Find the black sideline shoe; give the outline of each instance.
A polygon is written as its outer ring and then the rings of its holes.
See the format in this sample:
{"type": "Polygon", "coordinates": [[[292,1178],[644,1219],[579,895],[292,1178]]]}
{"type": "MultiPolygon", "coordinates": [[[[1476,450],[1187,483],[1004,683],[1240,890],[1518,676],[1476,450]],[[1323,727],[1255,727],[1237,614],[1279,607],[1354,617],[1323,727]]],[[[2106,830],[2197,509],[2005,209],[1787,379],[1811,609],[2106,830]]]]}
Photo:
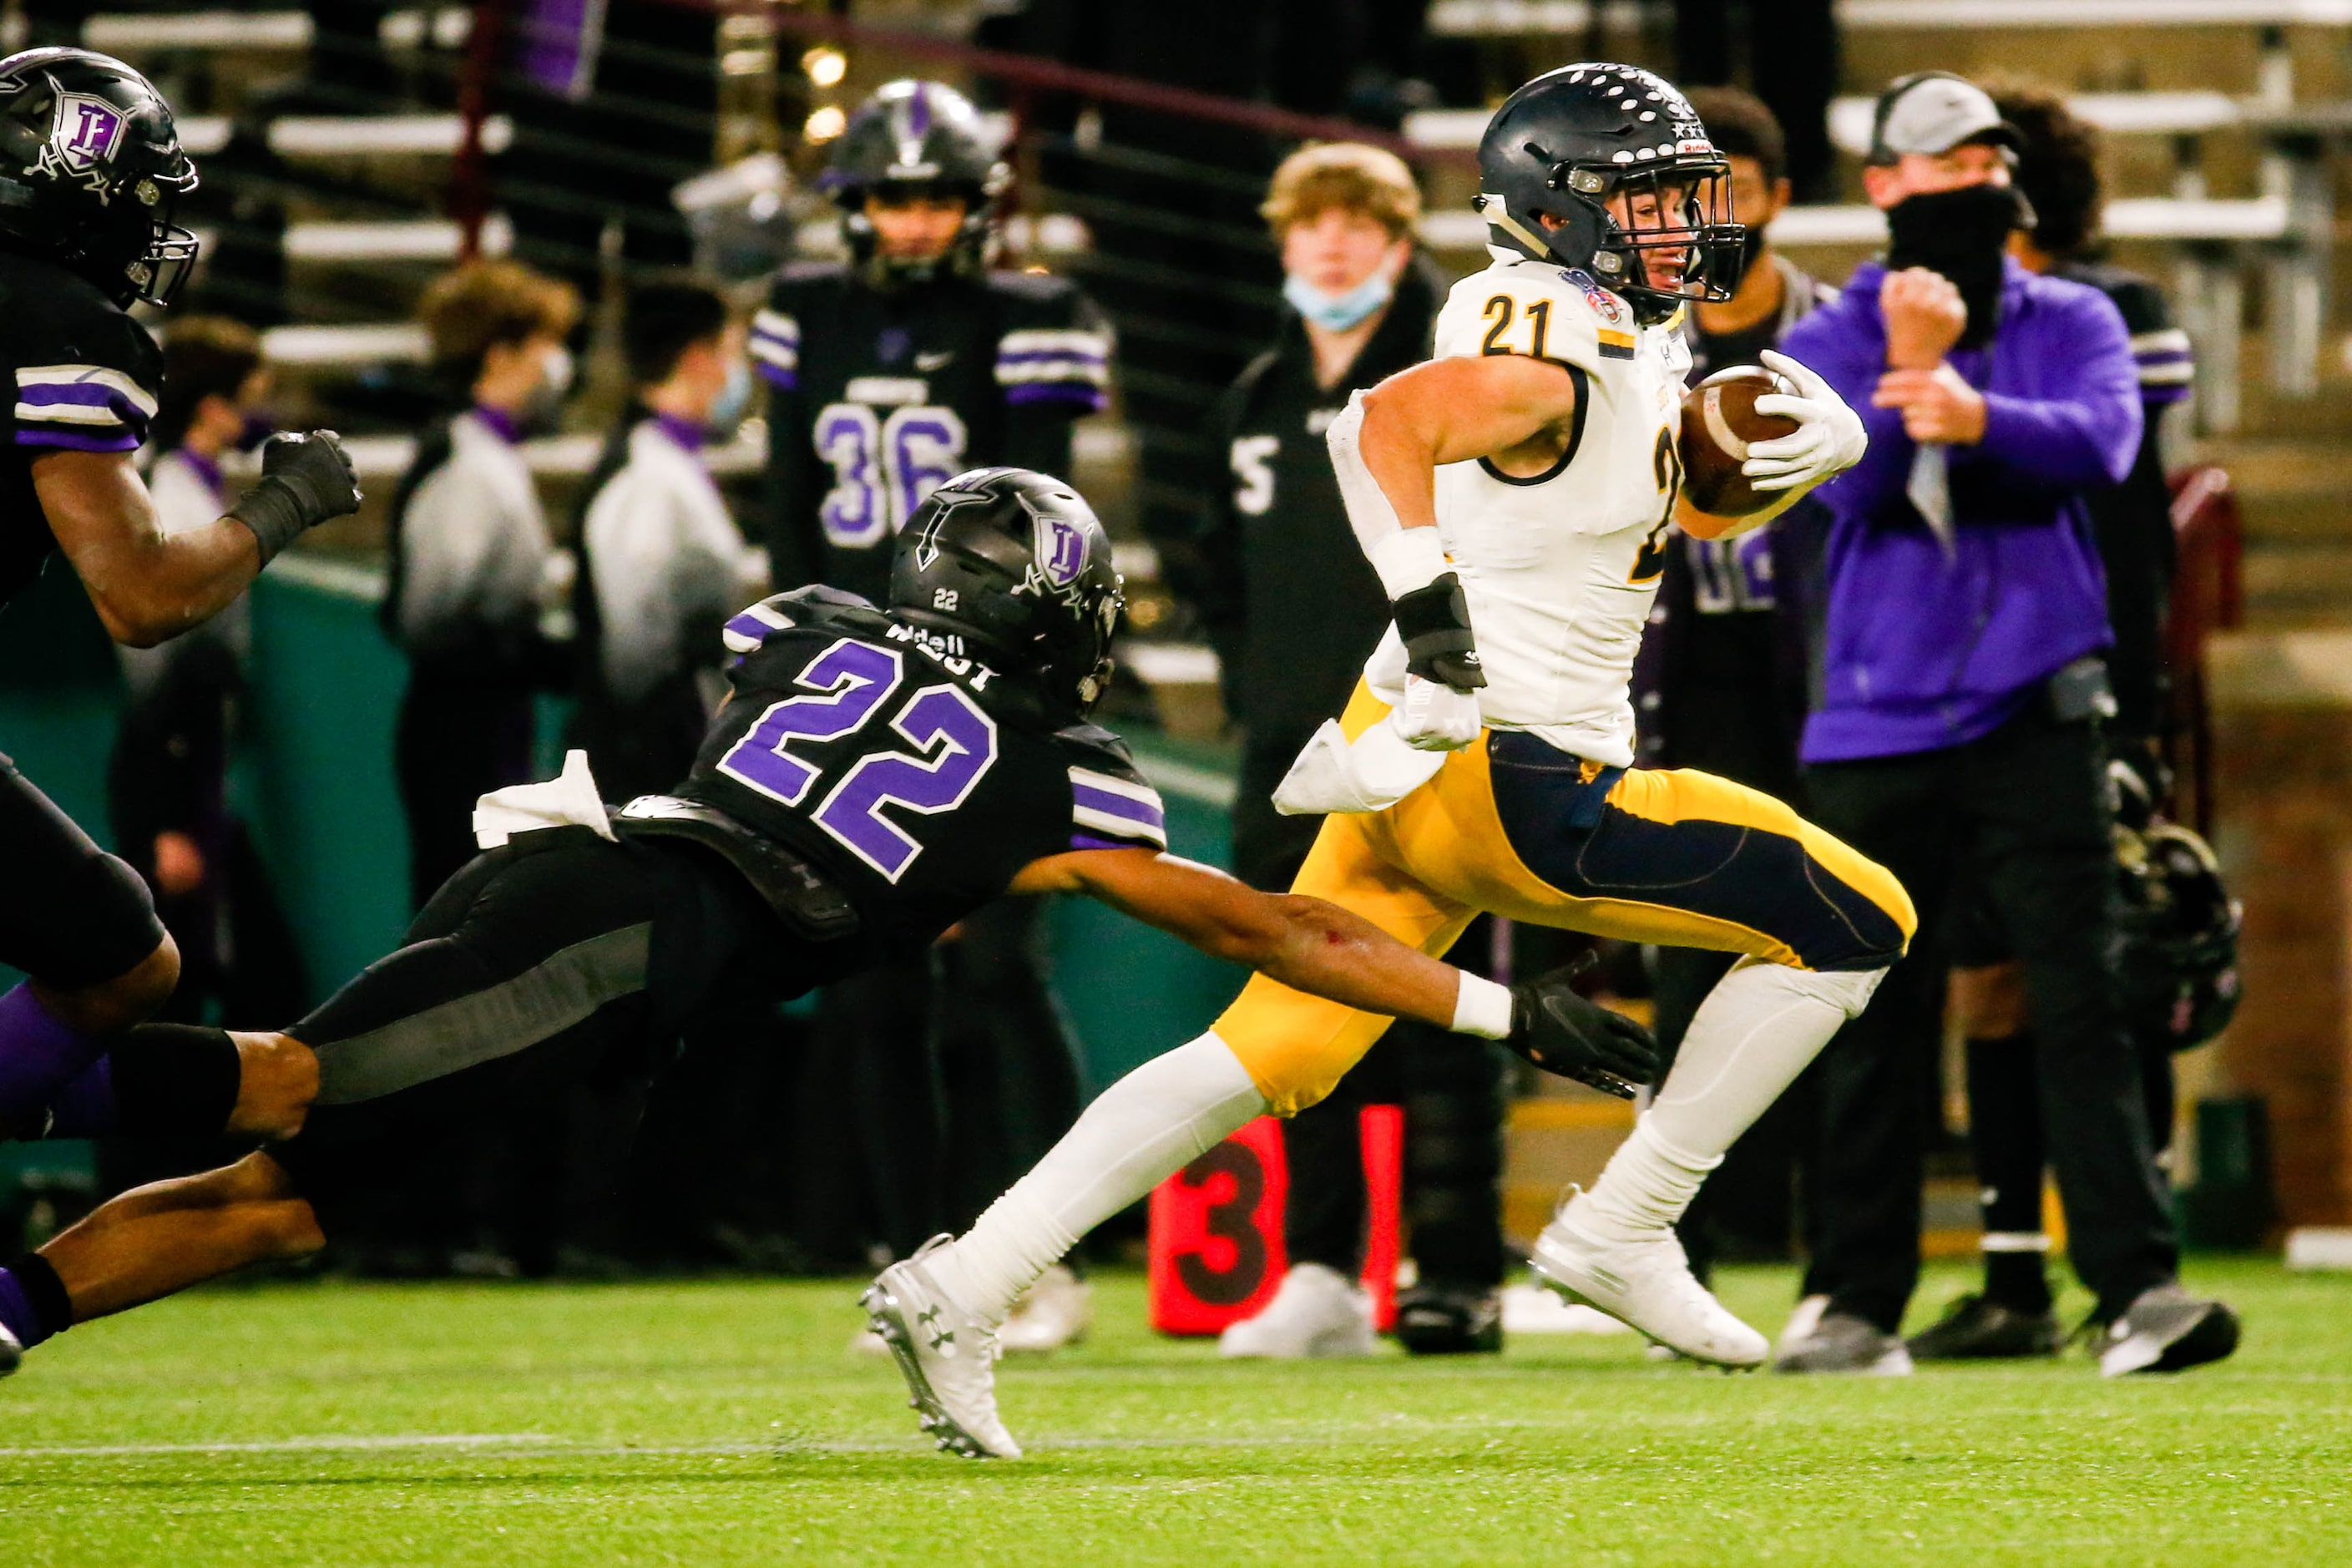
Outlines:
{"type": "Polygon", "coordinates": [[[1914,1361],[2046,1358],[2057,1355],[2063,1338],[2055,1311],[2031,1312],[2011,1307],[1975,1293],[1955,1300],[1939,1321],[1908,1339],[1907,1347],[1914,1361]]]}
{"type": "Polygon", "coordinates": [[[1434,1286],[1414,1287],[1398,1294],[1394,1334],[1410,1354],[1427,1355],[1499,1352],[1503,1342],[1499,1291],[1434,1286]]]}

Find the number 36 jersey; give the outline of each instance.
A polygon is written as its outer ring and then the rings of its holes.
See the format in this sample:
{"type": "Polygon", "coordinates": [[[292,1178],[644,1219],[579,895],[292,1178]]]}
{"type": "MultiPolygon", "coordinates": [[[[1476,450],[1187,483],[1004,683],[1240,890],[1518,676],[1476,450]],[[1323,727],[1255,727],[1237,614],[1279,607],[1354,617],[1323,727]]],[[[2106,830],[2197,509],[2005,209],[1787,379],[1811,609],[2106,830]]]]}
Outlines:
{"type": "Polygon", "coordinates": [[[870,288],[842,265],[789,267],[772,284],[766,305],[753,319],[750,347],[755,367],[768,383],[772,519],[769,542],[776,582],[785,586],[817,581],[877,601],[886,598],[894,536],[929,492],[947,479],[973,468],[1005,465],[1066,474],[1072,419],[1103,407],[1107,394],[1111,333],[1097,310],[1072,282],[1047,275],[997,273],[976,279],[952,277],[888,291],[870,288]]]}
{"type": "Polygon", "coordinates": [[[733,694],[719,713],[678,795],[717,808],[822,868],[858,910],[864,937],[887,953],[919,950],[959,920],[1001,894],[1030,861],[1075,850],[1166,847],[1163,807],[1116,734],[1086,722],[1061,727],[1038,717],[1034,696],[981,664],[940,648],[939,640],[849,595],[815,587],[773,596],[735,616],[726,626],[733,694]]]}
{"type": "Polygon", "coordinates": [[[1558,748],[1608,765],[1632,765],[1634,723],[1628,693],[1631,670],[1659,579],[1682,471],[1676,446],[1688,349],[1670,326],[1640,327],[1630,306],[1580,271],[1524,259],[1494,264],[1454,287],[1435,326],[1435,355],[1528,354],[1564,365],[1576,385],[1577,407],[1566,452],[1547,473],[1513,478],[1485,458],[1437,468],[1434,502],[1442,538],[1463,582],[1486,679],[1481,707],[1490,727],[1532,731],[1558,748]]]}

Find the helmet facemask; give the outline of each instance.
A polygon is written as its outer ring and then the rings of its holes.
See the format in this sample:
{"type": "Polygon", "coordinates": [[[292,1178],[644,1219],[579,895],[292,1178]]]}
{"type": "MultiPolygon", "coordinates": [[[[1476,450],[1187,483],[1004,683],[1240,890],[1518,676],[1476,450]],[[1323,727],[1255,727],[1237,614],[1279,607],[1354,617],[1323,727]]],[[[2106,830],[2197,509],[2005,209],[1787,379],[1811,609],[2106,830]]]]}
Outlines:
{"type": "Polygon", "coordinates": [[[139,176],[114,199],[144,217],[147,232],[145,248],[124,267],[124,279],[133,299],[159,307],[169,307],[194,270],[200,247],[196,235],[172,221],[180,196],[198,187],[194,163],[183,156],[174,171],[168,174],[139,176]]]}
{"type": "Polygon", "coordinates": [[[1664,321],[1690,302],[1720,302],[1730,299],[1741,269],[1746,229],[1735,220],[1727,161],[1711,153],[1679,157],[1668,165],[1621,170],[1561,165],[1554,171],[1552,186],[1598,218],[1599,237],[1592,249],[1591,268],[1603,285],[1627,298],[1644,322],[1664,321]]]}

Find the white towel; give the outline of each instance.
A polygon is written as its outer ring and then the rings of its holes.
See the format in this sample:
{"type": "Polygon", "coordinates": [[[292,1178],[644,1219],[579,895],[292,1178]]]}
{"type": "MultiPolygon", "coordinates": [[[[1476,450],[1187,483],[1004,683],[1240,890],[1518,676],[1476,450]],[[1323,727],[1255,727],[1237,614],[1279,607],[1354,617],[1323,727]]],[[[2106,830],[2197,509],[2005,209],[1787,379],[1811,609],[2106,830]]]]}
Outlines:
{"type": "Polygon", "coordinates": [[[477,847],[486,850],[504,846],[512,835],[541,828],[569,825],[587,826],[606,840],[617,841],[583,751],[568,751],[562,773],[554,780],[507,787],[480,795],[472,816],[477,847]]]}
{"type": "Polygon", "coordinates": [[[1326,720],[1303,750],[1272,795],[1276,811],[1286,815],[1377,812],[1397,803],[1436,774],[1450,753],[1415,750],[1386,721],[1374,724],[1350,744],[1337,721],[1326,720]]]}

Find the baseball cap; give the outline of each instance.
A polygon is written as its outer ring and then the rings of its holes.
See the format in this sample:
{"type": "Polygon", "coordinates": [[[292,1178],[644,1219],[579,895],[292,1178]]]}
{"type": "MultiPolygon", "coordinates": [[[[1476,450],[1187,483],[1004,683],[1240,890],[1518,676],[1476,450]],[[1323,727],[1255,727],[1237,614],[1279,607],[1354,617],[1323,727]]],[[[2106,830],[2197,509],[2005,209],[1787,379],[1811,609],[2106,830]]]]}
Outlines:
{"type": "Polygon", "coordinates": [[[1991,143],[2017,151],[2022,148],[2022,136],[2015,127],[2003,121],[1991,97],[1973,83],[1950,73],[1930,71],[1906,76],[1890,84],[1878,97],[1874,108],[1869,162],[1888,163],[1907,153],[1941,154],[1968,142],[1991,143]]]}

